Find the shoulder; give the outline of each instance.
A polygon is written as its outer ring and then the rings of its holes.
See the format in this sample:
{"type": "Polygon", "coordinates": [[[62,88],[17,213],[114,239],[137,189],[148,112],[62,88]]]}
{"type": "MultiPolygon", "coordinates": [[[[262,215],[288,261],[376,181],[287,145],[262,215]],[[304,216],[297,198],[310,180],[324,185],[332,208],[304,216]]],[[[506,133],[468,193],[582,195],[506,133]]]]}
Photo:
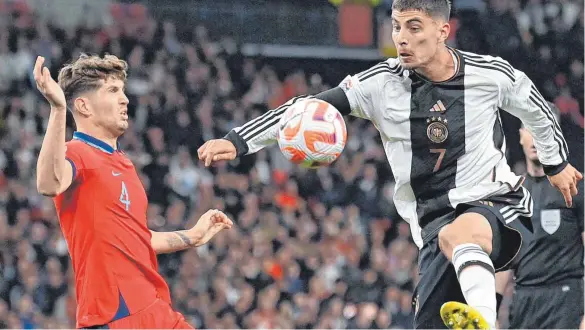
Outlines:
{"type": "Polygon", "coordinates": [[[500,57],[488,55],[482,55],[466,51],[456,50],[456,52],[461,58],[465,64],[467,74],[468,72],[477,72],[486,75],[495,79],[500,83],[509,84],[514,84],[518,70],[517,70],[507,61],[500,57]]]}
{"type": "Polygon", "coordinates": [[[69,153],[73,152],[73,153],[84,156],[88,155],[93,154],[94,151],[92,147],[83,142],[79,140],[74,139],[67,142],[66,143],[66,152],[69,153]]]}
{"type": "Polygon", "coordinates": [[[74,162],[77,167],[82,166],[83,168],[87,168],[89,164],[94,164],[98,163],[100,158],[102,158],[103,153],[98,151],[94,147],[90,146],[83,142],[78,140],[72,140],[66,143],[66,157],[74,162]]]}
{"type": "Polygon", "coordinates": [[[398,59],[392,58],[387,59],[387,60],[380,62],[366,70],[360,73],[355,76],[359,81],[360,83],[364,83],[368,81],[378,80],[386,80],[395,78],[399,78],[402,74],[404,70],[401,65],[398,59]]]}

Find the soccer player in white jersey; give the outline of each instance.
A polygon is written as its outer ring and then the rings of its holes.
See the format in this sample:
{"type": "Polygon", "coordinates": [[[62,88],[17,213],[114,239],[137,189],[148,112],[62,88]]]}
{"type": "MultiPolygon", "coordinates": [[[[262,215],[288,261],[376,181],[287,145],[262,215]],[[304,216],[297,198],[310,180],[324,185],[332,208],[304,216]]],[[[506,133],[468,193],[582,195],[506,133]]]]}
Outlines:
{"type": "Polygon", "coordinates": [[[451,328],[494,328],[496,320],[495,272],[507,268],[522,244],[522,235],[529,235],[532,200],[527,190],[522,187],[523,179],[510,170],[505,157],[505,144],[498,115],[500,109],[518,117],[533,135],[539,158],[552,185],[561,191],[567,204],[571,206],[577,183],[583,177],[567,161],[568,149],[559,126],[545,101],[528,77],[501,58],[470,53],[448,47],[445,43],[450,31],[449,21],[450,7],[448,0],[393,0],[393,39],[399,54],[397,59],[391,58],[357,75],[349,76],[337,87],[313,96],[296,97],[285,104],[231,131],[226,137],[206,142],[198,151],[199,158],[208,166],[215,161],[226,160],[253,153],[275,142],[280,117],[291,104],[305,98],[317,98],[329,102],[345,115],[352,115],[371,121],[378,129],[396,181],[394,200],[400,214],[410,225],[413,237],[420,249],[419,266],[421,278],[414,295],[415,313],[414,328],[440,328],[446,325],[451,328]]]}

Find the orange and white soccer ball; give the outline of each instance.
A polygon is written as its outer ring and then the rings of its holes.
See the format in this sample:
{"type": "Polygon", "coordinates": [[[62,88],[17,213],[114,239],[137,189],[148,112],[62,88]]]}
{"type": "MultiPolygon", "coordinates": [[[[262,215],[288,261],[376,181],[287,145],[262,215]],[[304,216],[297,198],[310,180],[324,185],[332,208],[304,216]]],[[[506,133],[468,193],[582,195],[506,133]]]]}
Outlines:
{"type": "Polygon", "coordinates": [[[315,168],[329,165],[337,159],[343,150],[347,141],[347,132],[344,120],[340,112],[333,105],[318,99],[307,99],[296,102],[287,109],[280,120],[277,140],[281,151],[288,160],[307,168],[315,168]]]}

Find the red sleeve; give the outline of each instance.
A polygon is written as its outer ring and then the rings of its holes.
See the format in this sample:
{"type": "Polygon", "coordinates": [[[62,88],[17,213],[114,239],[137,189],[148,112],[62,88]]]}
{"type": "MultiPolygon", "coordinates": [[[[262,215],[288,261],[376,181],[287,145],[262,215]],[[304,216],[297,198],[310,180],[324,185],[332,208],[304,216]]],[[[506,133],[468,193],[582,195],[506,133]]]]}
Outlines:
{"type": "Polygon", "coordinates": [[[82,151],[79,145],[75,143],[66,143],[66,160],[70,162],[72,166],[72,170],[73,175],[72,182],[76,179],[82,174],[85,167],[82,158],[82,151]]]}

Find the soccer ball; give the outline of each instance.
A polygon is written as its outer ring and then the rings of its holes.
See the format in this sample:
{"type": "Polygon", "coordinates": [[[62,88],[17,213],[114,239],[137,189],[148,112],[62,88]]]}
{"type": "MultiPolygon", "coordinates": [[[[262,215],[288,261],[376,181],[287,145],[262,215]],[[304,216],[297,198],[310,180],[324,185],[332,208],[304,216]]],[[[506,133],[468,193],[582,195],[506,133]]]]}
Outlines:
{"type": "Polygon", "coordinates": [[[277,140],[281,151],[288,160],[305,168],[315,168],[328,165],[336,160],[344,149],[347,139],[346,125],[340,112],[333,105],[318,99],[307,99],[296,102],[288,108],[280,119],[277,140]]]}

